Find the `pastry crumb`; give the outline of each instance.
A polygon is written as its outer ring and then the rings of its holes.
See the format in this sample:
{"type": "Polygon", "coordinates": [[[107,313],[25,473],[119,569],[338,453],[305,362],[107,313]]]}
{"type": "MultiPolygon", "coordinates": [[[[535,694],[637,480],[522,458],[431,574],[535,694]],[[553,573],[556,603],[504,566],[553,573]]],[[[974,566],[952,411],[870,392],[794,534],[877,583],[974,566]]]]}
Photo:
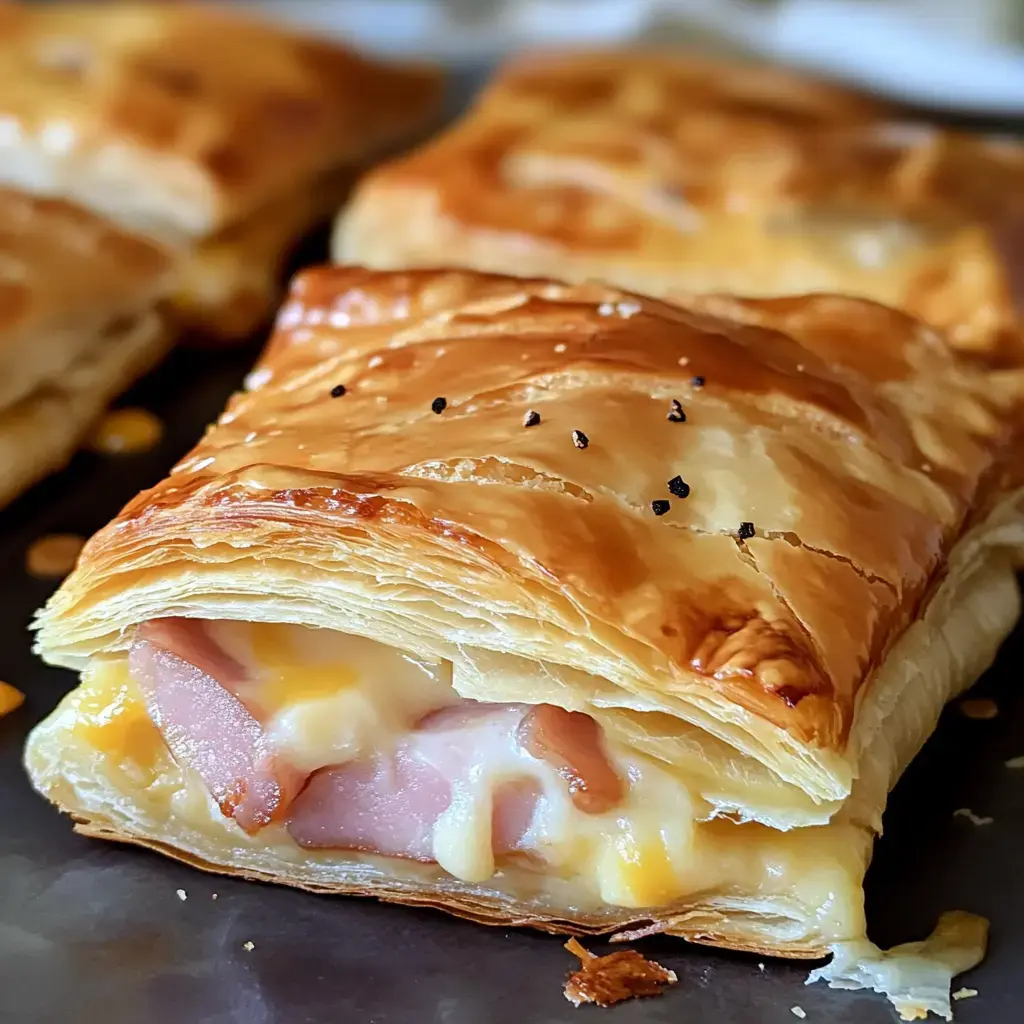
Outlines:
{"type": "Polygon", "coordinates": [[[799,1006],[794,1006],[790,1008],[792,1014],[796,1017],[800,1019],[805,1019],[807,1015],[805,1011],[799,1006]]]}
{"type": "Polygon", "coordinates": [[[953,817],[964,817],[971,821],[975,826],[981,826],[991,824],[995,819],[989,816],[980,816],[976,814],[969,808],[959,808],[953,812],[953,817]]]}
{"type": "Polygon", "coordinates": [[[991,720],[999,714],[999,708],[995,701],[987,699],[968,699],[961,702],[959,706],[960,710],[966,717],[977,720],[991,720]]]}
{"type": "Polygon", "coordinates": [[[22,705],[25,699],[25,694],[10,684],[0,681],[0,717],[12,712],[22,705]]]}
{"type": "Polygon", "coordinates": [[[963,987],[952,994],[952,998],[957,1001],[974,997],[978,995],[978,989],[963,987]]]}
{"type": "Polygon", "coordinates": [[[1005,766],[1012,769],[1019,769],[1024,768],[1024,756],[1019,756],[1008,759],[1005,763],[1005,766]]]}
{"type": "Polygon", "coordinates": [[[187,900],[187,893],[183,888],[179,888],[175,891],[179,899],[179,900],[183,901],[187,900]]]}
{"type": "Polygon", "coordinates": [[[243,944],[243,948],[247,951],[251,952],[255,948],[255,944],[251,941],[247,941],[243,944]]]}
{"type": "Polygon", "coordinates": [[[83,537],[73,534],[57,533],[40,537],[30,545],[26,553],[26,568],[29,574],[41,579],[59,579],[68,575],[74,567],[85,541],[83,537]]]}
{"type": "Polygon", "coordinates": [[[593,1003],[599,1006],[607,1007],[631,998],[659,995],[665,985],[675,984],[678,980],[675,973],[654,962],[647,960],[634,950],[623,950],[604,956],[598,956],[588,951],[573,937],[565,944],[565,948],[581,960],[581,969],[570,974],[564,986],[564,997],[578,1007],[584,1003],[593,1003]]]}
{"type": "Polygon", "coordinates": [[[211,894],[211,899],[214,900],[218,899],[218,893],[215,892],[211,894]]]}
{"type": "Polygon", "coordinates": [[[760,972],[764,973],[766,969],[764,963],[758,963],[758,968],[760,972]]]}

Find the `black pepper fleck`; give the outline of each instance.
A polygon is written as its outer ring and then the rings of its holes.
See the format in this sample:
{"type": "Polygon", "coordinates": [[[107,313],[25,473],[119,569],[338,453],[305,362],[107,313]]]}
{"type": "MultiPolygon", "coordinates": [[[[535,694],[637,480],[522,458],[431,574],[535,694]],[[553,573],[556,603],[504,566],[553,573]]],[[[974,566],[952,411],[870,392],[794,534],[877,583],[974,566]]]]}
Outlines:
{"type": "Polygon", "coordinates": [[[690,486],[678,475],[669,480],[667,486],[671,493],[677,497],[686,499],[690,493],[690,486]]]}
{"type": "Polygon", "coordinates": [[[686,421],[686,415],[681,404],[678,399],[672,399],[670,411],[667,416],[668,421],[681,423],[686,421]]]}
{"type": "Polygon", "coordinates": [[[339,384],[332,388],[330,394],[332,398],[336,398],[344,396],[347,390],[345,385],[339,384]]]}
{"type": "Polygon", "coordinates": [[[572,430],[572,440],[574,445],[579,449],[586,449],[589,444],[589,439],[583,431],[579,430],[572,430]]]}
{"type": "Polygon", "coordinates": [[[447,408],[447,400],[443,397],[437,397],[432,401],[431,406],[432,411],[436,414],[440,414],[447,408]]]}
{"type": "Polygon", "coordinates": [[[665,499],[656,499],[651,502],[652,510],[656,516],[661,516],[667,513],[670,509],[670,502],[665,499]]]}
{"type": "Polygon", "coordinates": [[[539,413],[533,410],[528,410],[523,419],[523,426],[528,428],[537,425],[541,422],[541,417],[539,413]]]}
{"type": "Polygon", "coordinates": [[[739,539],[744,540],[749,539],[755,536],[755,528],[753,522],[745,521],[740,524],[738,532],[739,539]]]}
{"type": "Polygon", "coordinates": [[[696,375],[691,380],[691,387],[698,389],[704,387],[705,383],[706,383],[704,375],[696,375]]]}

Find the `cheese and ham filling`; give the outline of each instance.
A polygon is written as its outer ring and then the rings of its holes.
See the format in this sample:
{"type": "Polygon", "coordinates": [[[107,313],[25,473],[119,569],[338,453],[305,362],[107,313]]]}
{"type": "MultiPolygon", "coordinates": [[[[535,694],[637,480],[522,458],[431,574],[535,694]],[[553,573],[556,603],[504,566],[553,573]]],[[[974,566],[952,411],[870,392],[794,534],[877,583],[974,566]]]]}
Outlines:
{"type": "Polygon", "coordinates": [[[435,866],[465,882],[509,886],[568,886],[572,903],[638,908],[663,906],[689,894],[751,886],[767,896],[800,891],[801,902],[817,910],[823,934],[841,936],[857,930],[862,917],[858,882],[869,837],[856,825],[778,831],[759,825],[705,820],[706,809],[671,768],[607,737],[593,717],[549,704],[489,703],[461,698],[453,686],[450,662],[422,659],[370,640],[327,630],[263,623],[161,619],[138,626],[127,657],[98,657],[72,698],[76,737],[104,754],[111,778],[184,816],[204,830],[238,826],[252,841],[318,858],[341,852],[349,856],[378,855],[435,866]],[[168,771],[168,751],[182,774],[168,771]]]}
{"type": "Polygon", "coordinates": [[[494,875],[497,858],[514,852],[533,856],[545,864],[559,860],[545,837],[556,830],[550,817],[607,815],[623,804],[629,786],[605,753],[600,727],[590,716],[551,705],[486,703],[459,698],[451,685],[449,664],[416,660],[384,645],[357,637],[310,633],[298,644],[295,627],[162,618],[142,625],[128,655],[130,670],[175,761],[197,773],[223,813],[251,835],[273,822],[283,822],[295,842],[304,847],[353,850],[434,862],[464,880],[481,881],[494,875]],[[328,648],[344,645],[344,662],[328,648]]]}

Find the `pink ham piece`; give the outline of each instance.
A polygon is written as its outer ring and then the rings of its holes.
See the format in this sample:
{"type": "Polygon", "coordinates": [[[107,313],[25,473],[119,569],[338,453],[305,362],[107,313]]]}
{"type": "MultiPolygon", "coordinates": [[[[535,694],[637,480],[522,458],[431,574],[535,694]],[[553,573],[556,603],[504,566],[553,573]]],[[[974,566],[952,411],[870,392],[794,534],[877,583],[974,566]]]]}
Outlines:
{"type": "MultiPolygon", "coordinates": [[[[325,769],[315,773],[293,806],[288,828],[295,841],[307,848],[349,849],[433,862],[433,835],[436,822],[451,803],[453,781],[467,778],[472,763],[486,760],[498,747],[513,748],[515,732],[524,715],[524,706],[468,702],[427,715],[420,727],[399,744],[392,755],[325,769]]],[[[517,850],[531,822],[541,790],[531,779],[509,779],[496,788],[492,816],[492,842],[496,855],[517,850]]]]}
{"type": "Polygon", "coordinates": [[[576,808],[591,815],[603,813],[618,805],[625,795],[625,786],[604,751],[601,728],[593,718],[581,712],[571,712],[555,705],[541,704],[530,708],[517,730],[517,739],[525,751],[551,765],[568,783],[570,795],[576,808]]]}
{"type": "Polygon", "coordinates": [[[215,643],[198,620],[164,619],[145,624],[139,631],[142,638],[132,646],[129,658],[131,672],[143,692],[151,718],[158,727],[176,761],[198,773],[225,816],[231,817],[250,835],[282,815],[304,782],[304,777],[276,758],[269,748],[262,727],[244,703],[228,688],[244,683],[244,669],[215,643]]]}
{"type": "MultiPolygon", "coordinates": [[[[484,764],[518,748],[551,765],[567,781],[574,804],[585,813],[602,813],[622,800],[625,788],[602,748],[600,727],[588,716],[547,705],[495,704],[467,702],[428,714],[389,756],[328,768],[315,773],[293,806],[288,828],[293,838],[303,847],[349,849],[432,862],[434,828],[452,800],[453,787],[469,777],[473,764],[484,764]]],[[[495,789],[492,812],[492,844],[496,855],[518,851],[532,853],[524,843],[540,794],[540,786],[530,778],[528,766],[522,777],[505,780],[495,789]]]]}
{"type": "Polygon", "coordinates": [[[199,669],[233,692],[246,681],[247,675],[245,668],[213,639],[202,620],[183,618],[162,618],[149,621],[138,626],[138,635],[147,642],[170,652],[199,669]]]}

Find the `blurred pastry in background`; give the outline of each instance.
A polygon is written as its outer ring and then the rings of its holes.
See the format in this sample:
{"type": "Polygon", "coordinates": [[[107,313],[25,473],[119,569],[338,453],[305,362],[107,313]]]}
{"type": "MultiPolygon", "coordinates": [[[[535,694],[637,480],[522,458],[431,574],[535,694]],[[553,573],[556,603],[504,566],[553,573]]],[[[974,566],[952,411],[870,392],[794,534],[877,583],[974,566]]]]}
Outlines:
{"type": "Polygon", "coordinates": [[[599,278],[648,294],[727,292],[763,297],[816,292],[842,292],[898,306],[947,331],[955,347],[998,360],[1018,348],[1018,307],[1024,287],[1020,237],[1024,231],[1024,147],[903,121],[888,106],[797,74],[765,67],[642,51],[537,54],[516,59],[499,74],[463,120],[417,152],[379,168],[362,181],[335,231],[334,257],[379,268],[442,265],[569,279],[599,278]]]}
{"type": "Polygon", "coordinates": [[[213,336],[238,337],[258,327],[276,305],[283,266],[296,241],[340,204],[355,171],[367,160],[424,131],[438,114],[442,81],[437,71],[420,67],[387,65],[361,57],[342,45],[302,37],[233,12],[188,4],[57,4],[0,6],[0,184],[73,201],[185,253],[181,292],[172,304],[182,325],[213,336]]]}
{"type": "Polygon", "coordinates": [[[0,505],[5,504],[44,475],[64,465],[105,405],[163,356],[171,341],[171,333],[157,306],[173,289],[172,260],[163,248],[124,231],[103,218],[61,200],[47,199],[0,188],[0,505]]]}

